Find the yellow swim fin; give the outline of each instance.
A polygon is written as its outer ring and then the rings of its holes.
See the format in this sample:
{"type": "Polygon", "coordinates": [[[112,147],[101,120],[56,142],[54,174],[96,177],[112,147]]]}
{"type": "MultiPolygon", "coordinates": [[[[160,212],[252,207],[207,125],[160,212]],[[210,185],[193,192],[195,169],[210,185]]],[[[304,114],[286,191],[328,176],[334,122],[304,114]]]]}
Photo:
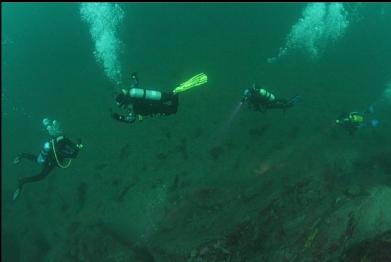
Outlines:
{"type": "Polygon", "coordinates": [[[203,73],[200,73],[185,82],[181,84],[173,90],[174,95],[175,94],[183,92],[192,88],[196,86],[199,86],[204,84],[207,83],[207,75],[203,73]]]}

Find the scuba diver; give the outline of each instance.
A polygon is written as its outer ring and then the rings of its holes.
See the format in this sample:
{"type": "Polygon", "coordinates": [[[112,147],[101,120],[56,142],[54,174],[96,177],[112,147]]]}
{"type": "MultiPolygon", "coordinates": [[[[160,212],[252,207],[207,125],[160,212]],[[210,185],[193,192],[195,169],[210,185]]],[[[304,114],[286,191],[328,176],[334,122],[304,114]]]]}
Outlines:
{"type": "Polygon", "coordinates": [[[378,126],[380,122],[378,120],[374,119],[366,122],[364,116],[369,113],[373,113],[373,109],[372,105],[368,110],[363,112],[364,113],[355,112],[351,112],[348,114],[341,114],[339,118],[335,121],[335,123],[343,128],[348,131],[349,135],[353,136],[359,128],[361,128],[367,126],[376,127],[378,126]]]}
{"type": "Polygon", "coordinates": [[[299,100],[299,96],[296,96],[290,99],[276,99],[275,95],[265,89],[261,88],[256,88],[255,83],[251,88],[245,89],[241,102],[242,104],[247,103],[249,107],[254,109],[255,111],[266,112],[267,109],[281,109],[285,110],[286,109],[294,106],[299,100]]]}
{"type": "Polygon", "coordinates": [[[178,109],[178,94],[187,90],[193,87],[205,84],[207,81],[207,76],[203,73],[197,75],[188,80],[177,87],[173,91],[165,92],[140,88],[139,87],[139,83],[137,73],[131,73],[131,80],[132,82],[130,90],[122,89],[115,99],[118,107],[128,110],[126,114],[121,114],[113,112],[111,114],[112,118],[118,121],[126,123],[133,123],[137,120],[141,121],[144,116],[171,115],[176,113],[178,109]]]}
{"type": "Polygon", "coordinates": [[[13,200],[15,200],[20,194],[23,187],[26,183],[36,182],[45,178],[55,167],[66,168],[70,166],[71,160],[76,158],[80,150],[83,146],[80,140],[76,143],[73,142],[62,134],[64,133],[56,120],[51,121],[46,118],[43,121],[44,126],[49,133],[50,137],[49,141],[45,142],[38,156],[27,153],[21,153],[15,157],[13,163],[18,164],[22,159],[26,159],[43,166],[40,173],[34,176],[20,178],[18,182],[18,186],[13,195],[13,200]]]}

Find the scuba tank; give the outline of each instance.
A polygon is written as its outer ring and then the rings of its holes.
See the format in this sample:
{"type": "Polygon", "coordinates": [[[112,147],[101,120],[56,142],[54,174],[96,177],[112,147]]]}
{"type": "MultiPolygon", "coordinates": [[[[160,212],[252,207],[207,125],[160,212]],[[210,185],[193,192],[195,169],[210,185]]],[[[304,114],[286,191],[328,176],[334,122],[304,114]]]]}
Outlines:
{"type": "Polygon", "coordinates": [[[260,89],[259,92],[260,96],[264,98],[269,102],[271,102],[275,100],[275,98],[274,94],[271,93],[264,89],[260,89]]]}
{"type": "Polygon", "coordinates": [[[139,99],[143,99],[156,101],[160,101],[162,97],[162,93],[160,91],[150,90],[138,88],[131,88],[129,91],[129,96],[132,98],[139,99]]]}
{"type": "Polygon", "coordinates": [[[51,148],[50,143],[51,142],[45,142],[44,146],[40,152],[37,158],[37,163],[39,164],[43,164],[46,160],[51,148]]]}
{"type": "Polygon", "coordinates": [[[352,112],[350,113],[348,118],[351,123],[357,124],[361,124],[363,121],[364,120],[362,115],[361,115],[357,112],[352,112]]]}

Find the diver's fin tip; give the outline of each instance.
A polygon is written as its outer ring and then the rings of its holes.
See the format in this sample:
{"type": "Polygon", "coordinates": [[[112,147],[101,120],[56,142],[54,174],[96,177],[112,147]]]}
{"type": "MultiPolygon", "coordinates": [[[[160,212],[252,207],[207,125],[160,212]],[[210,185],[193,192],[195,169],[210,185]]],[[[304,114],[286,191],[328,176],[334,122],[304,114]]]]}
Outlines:
{"type": "Polygon", "coordinates": [[[13,194],[13,201],[15,201],[19,196],[21,192],[21,188],[19,187],[18,187],[13,194]]]}
{"type": "Polygon", "coordinates": [[[190,89],[197,86],[204,85],[208,80],[207,76],[205,73],[201,73],[199,74],[198,74],[186,81],[174,89],[173,92],[174,94],[181,93],[190,89]]]}

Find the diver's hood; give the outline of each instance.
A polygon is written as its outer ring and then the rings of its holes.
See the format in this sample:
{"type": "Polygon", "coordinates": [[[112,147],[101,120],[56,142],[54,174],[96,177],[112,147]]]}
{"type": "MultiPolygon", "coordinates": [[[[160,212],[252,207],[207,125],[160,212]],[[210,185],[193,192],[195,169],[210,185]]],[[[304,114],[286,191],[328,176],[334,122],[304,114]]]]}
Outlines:
{"type": "Polygon", "coordinates": [[[252,95],[251,89],[249,88],[248,88],[244,90],[242,100],[241,99],[242,103],[244,102],[247,102],[250,98],[252,95]]]}
{"type": "Polygon", "coordinates": [[[122,106],[126,104],[128,99],[125,94],[121,93],[117,95],[115,99],[118,106],[122,106]]]}

